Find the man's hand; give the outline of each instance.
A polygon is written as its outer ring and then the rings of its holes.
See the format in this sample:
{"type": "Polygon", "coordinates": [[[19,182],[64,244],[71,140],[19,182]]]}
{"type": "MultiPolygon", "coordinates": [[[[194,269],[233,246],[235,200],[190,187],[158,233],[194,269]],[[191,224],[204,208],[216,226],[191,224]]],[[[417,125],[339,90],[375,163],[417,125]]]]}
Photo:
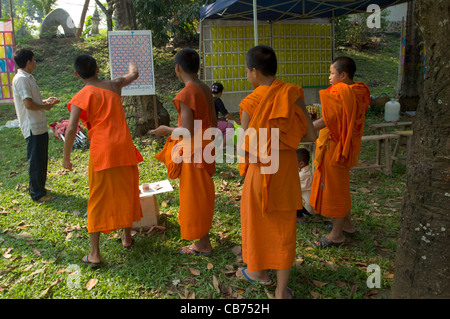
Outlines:
{"type": "Polygon", "coordinates": [[[43,102],[42,106],[44,109],[45,110],[50,110],[53,106],[54,105],[60,102],[60,100],[55,97],[51,97],[47,99],[42,101],[43,102]]]}
{"type": "Polygon", "coordinates": [[[48,105],[52,105],[52,106],[60,102],[60,100],[58,98],[54,97],[49,97],[48,99],[44,100],[43,99],[43,104],[48,105]]]}

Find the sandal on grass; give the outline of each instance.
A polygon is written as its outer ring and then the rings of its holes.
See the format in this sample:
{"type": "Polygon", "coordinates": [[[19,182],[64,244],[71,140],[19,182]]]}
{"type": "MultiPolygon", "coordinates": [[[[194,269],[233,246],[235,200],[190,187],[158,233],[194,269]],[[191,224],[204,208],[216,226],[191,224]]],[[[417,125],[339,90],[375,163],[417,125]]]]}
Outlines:
{"type": "Polygon", "coordinates": [[[288,288],[286,288],[288,292],[291,297],[291,299],[294,299],[294,294],[291,289],[287,287],[288,288]]]}
{"type": "MultiPolygon", "coordinates": [[[[257,282],[259,283],[267,286],[272,284],[272,280],[269,279],[269,281],[260,281],[252,279],[246,274],[245,270],[247,270],[247,267],[245,267],[241,269],[241,272],[243,276],[248,282],[253,283],[257,282]]],[[[236,275],[237,277],[242,279],[243,278],[236,275]]]]}
{"type": "Polygon", "coordinates": [[[334,247],[338,247],[342,245],[344,243],[338,243],[334,242],[329,239],[325,237],[323,237],[314,243],[313,244],[315,247],[320,248],[334,247]]]}
{"type": "Polygon", "coordinates": [[[195,249],[190,246],[186,246],[181,249],[180,254],[185,255],[190,255],[203,256],[208,257],[212,255],[212,251],[208,252],[201,252],[195,249]],[[186,250],[188,251],[185,251],[186,250]]]}
{"type": "Polygon", "coordinates": [[[84,264],[93,268],[95,268],[101,266],[102,262],[96,262],[98,263],[90,262],[88,259],[88,255],[85,255],[81,260],[84,264]]]}

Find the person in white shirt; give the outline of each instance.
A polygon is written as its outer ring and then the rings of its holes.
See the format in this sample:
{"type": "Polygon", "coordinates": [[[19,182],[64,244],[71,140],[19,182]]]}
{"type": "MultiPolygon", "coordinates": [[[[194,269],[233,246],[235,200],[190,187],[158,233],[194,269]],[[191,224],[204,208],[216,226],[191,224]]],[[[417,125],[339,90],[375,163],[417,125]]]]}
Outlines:
{"type": "Polygon", "coordinates": [[[27,142],[27,157],[29,164],[29,190],[31,198],[35,201],[42,202],[53,200],[53,196],[48,195],[45,187],[47,174],[48,150],[48,143],[49,139],[47,123],[45,111],[51,109],[53,105],[60,101],[55,97],[51,97],[45,100],[42,100],[41,94],[34,78],[31,74],[36,68],[36,61],[32,51],[24,49],[20,49],[15,52],[14,59],[18,69],[17,74],[14,76],[12,86],[15,108],[21,130],[23,135],[27,142]]]}
{"type": "Polygon", "coordinates": [[[310,158],[310,154],[308,150],[304,148],[296,149],[298,164],[298,168],[301,186],[303,210],[297,210],[297,223],[304,223],[306,220],[306,218],[314,214],[315,214],[314,209],[309,203],[310,199],[311,189],[313,178],[313,176],[309,166],[310,158]]]}

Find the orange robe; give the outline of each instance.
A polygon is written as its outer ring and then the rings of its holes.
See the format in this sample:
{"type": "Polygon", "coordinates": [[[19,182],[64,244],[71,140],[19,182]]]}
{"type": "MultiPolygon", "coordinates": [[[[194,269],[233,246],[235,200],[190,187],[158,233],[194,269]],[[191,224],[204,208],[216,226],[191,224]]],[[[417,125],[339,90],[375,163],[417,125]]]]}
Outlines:
{"type": "Polygon", "coordinates": [[[362,82],[354,82],[350,86],[354,92],[356,97],[357,110],[355,122],[355,137],[353,141],[354,146],[353,159],[353,166],[358,166],[358,158],[360,153],[361,145],[361,139],[363,135],[364,129],[365,119],[365,115],[368,110],[370,103],[370,92],[367,86],[362,82]]]}
{"type": "Polygon", "coordinates": [[[315,170],[311,192],[310,203],[314,208],[315,212],[327,217],[343,218],[347,215],[351,208],[350,185],[350,168],[354,166],[359,154],[361,142],[360,131],[356,129],[355,123],[359,115],[357,106],[355,93],[349,85],[343,83],[339,83],[326,90],[320,90],[320,95],[323,117],[326,127],[320,130],[319,136],[316,142],[316,148],[314,162],[315,170]]]}
{"type": "MultiPolygon", "coordinates": [[[[201,131],[194,132],[194,137],[190,140],[173,140],[169,137],[162,151],[154,157],[165,164],[170,178],[179,178],[179,193],[180,203],[178,220],[180,225],[181,233],[181,237],[187,240],[192,240],[201,238],[208,234],[212,225],[212,221],[214,213],[215,190],[212,176],[215,172],[215,162],[208,163],[203,157],[200,160],[195,156],[202,153],[206,146],[213,145],[213,141],[208,139],[203,140],[196,151],[194,147],[196,134],[203,134],[205,130],[211,127],[211,118],[210,109],[206,98],[201,88],[194,83],[188,83],[177,95],[173,102],[179,114],[178,121],[178,126],[181,127],[180,102],[182,102],[193,110],[193,119],[202,121],[202,126],[201,131]],[[178,164],[173,163],[173,159],[169,156],[176,147],[182,145],[186,145],[186,143],[191,143],[191,164],[184,161],[178,164]]],[[[180,152],[174,151],[176,155],[182,153],[184,149],[181,147],[180,152]]],[[[180,154],[184,157],[186,154],[180,154]]]]}
{"type": "MultiPolygon", "coordinates": [[[[240,106],[250,117],[249,129],[254,128],[258,133],[260,128],[270,130],[279,128],[279,149],[270,149],[270,138],[266,144],[268,157],[274,152],[279,152],[279,163],[278,170],[272,174],[261,174],[261,167],[270,165],[265,163],[264,154],[260,152],[255,152],[246,138],[241,148],[258,158],[258,162],[241,165],[240,172],[245,178],[242,194],[241,205],[241,224],[243,260],[250,271],[257,271],[265,269],[290,269],[295,258],[296,236],[296,211],[302,208],[302,199],[297,164],[296,150],[302,137],[306,134],[307,124],[303,111],[295,104],[299,97],[303,98],[303,90],[299,86],[285,83],[277,79],[269,86],[259,86],[251,94],[241,101],[240,106]]],[[[261,143],[259,132],[255,139],[261,143]]],[[[271,136],[270,132],[266,135],[271,136]]]]}
{"type": "Polygon", "coordinates": [[[125,117],[120,95],[108,90],[92,86],[86,86],[70,100],[68,106],[69,112],[73,104],[81,109],[80,120],[87,129],[90,142],[89,179],[88,226],[88,233],[99,232],[107,233],[115,229],[131,227],[134,221],[139,221],[142,216],[142,211],[139,196],[139,174],[137,164],[143,160],[142,156],[134,146],[125,117]]]}

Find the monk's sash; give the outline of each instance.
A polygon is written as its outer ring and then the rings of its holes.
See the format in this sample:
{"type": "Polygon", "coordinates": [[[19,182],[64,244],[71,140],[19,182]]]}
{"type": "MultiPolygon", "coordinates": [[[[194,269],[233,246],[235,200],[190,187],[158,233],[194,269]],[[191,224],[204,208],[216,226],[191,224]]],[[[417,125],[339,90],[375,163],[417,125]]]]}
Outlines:
{"type": "Polygon", "coordinates": [[[352,166],[358,166],[358,158],[360,153],[361,145],[361,140],[364,131],[365,115],[368,110],[370,103],[370,92],[368,88],[364,83],[360,82],[355,82],[350,85],[355,94],[357,107],[354,132],[355,136],[353,143],[354,148],[353,155],[352,166]]]}
{"type": "Polygon", "coordinates": [[[326,90],[319,91],[322,108],[322,113],[326,128],[322,129],[316,142],[316,152],[314,162],[315,167],[319,167],[323,159],[324,153],[331,140],[335,142],[336,146],[332,150],[333,152],[331,165],[350,169],[354,163],[354,153],[355,123],[357,107],[355,94],[348,84],[339,83],[326,90]]]}

